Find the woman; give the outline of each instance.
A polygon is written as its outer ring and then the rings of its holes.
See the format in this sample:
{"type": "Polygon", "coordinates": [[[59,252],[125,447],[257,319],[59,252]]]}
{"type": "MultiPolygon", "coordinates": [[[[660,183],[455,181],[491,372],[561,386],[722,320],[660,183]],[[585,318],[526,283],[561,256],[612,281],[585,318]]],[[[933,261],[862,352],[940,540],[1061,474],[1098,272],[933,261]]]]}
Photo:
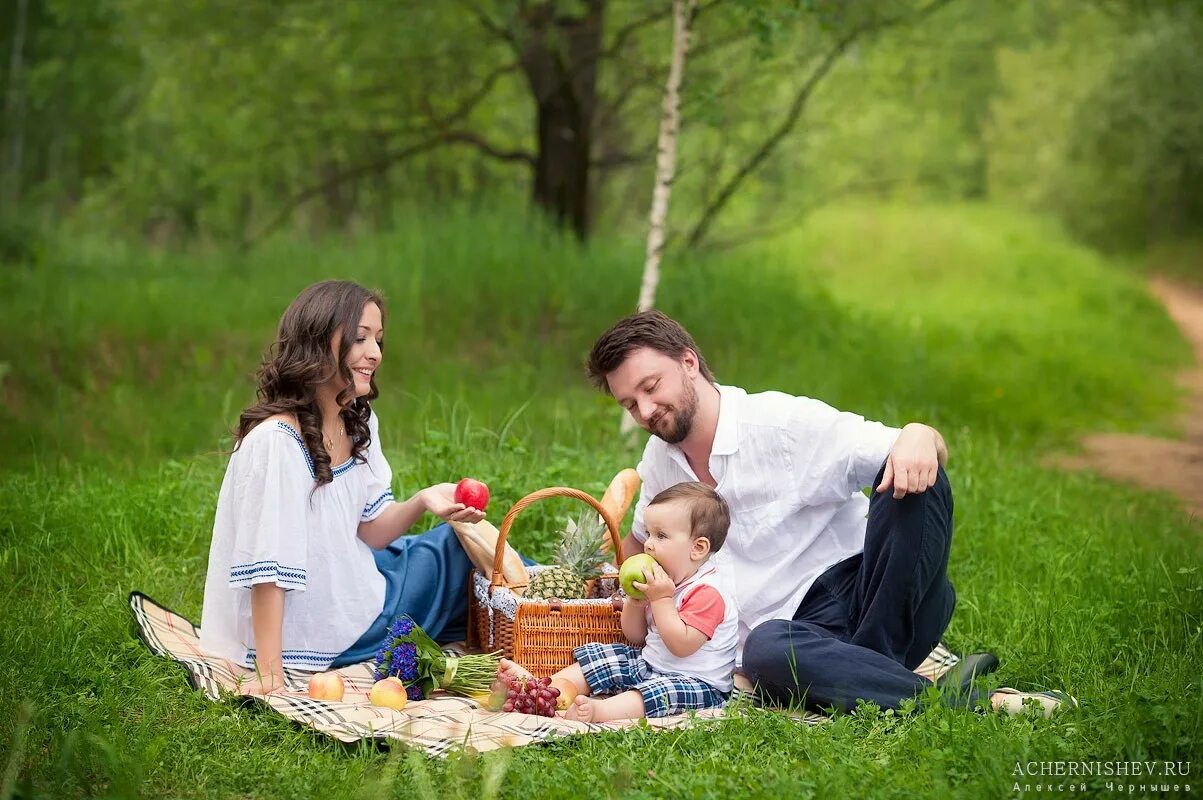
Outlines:
{"type": "Polygon", "coordinates": [[[447,521],[478,522],[484,512],[453,502],[454,484],[435,484],[398,503],[391,494],[391,470],[381,451],[377,420],[369,402],[379,395],[373,378],[382,360],[384,315],[382,298],[353,283],[331,280],[308,287],[293,301],[280,320],[278,337],[258,372],[258,401],[240,414],[236,443],[219,495],[205,589],[200,641],[206,651],[255,669],[258,680],[251,690],[267,693],[284,686],[283,666],[319,670],[369,659],[383,642],[389,621],[405,612],[438,641],[463,638],[466,632],[467,580],[472,565],[447,523],[418,536],[399,537],[427,511],[447,521]]]}

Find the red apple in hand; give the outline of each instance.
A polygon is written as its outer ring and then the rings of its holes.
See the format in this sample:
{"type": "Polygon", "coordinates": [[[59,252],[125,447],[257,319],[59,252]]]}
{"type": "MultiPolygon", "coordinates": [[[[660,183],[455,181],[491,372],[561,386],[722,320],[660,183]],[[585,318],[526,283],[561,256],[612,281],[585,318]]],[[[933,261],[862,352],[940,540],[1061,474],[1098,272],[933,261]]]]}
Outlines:
{"type": "Polygon", "coordinates": [[[487,485],[477,480],[469,478],[463,478],[456,486],[454,494],[454,501],[481,511],[485,510],[490,497],[487,485]]]}

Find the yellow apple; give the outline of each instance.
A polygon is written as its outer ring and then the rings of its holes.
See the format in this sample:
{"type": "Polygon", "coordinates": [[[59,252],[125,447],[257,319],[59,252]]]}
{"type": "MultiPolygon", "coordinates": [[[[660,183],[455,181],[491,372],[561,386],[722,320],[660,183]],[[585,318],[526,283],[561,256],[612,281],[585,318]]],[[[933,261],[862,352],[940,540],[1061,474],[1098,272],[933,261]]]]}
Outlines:
{"type": "Polygon", "coordinates": [[[562,711],[567,709],[574,701],[578,693],[577,689],[573,683],[565,679],[553,679],[550,686],[559,690],[560,694],[556,699],[556,709],[562,711]]]}
{"type": "Polygon", "coordinates": [[[408,702],[405,686],[401,680],[394,676],[390,676],[374,683],[369,695],[370,702],[374,705],[390,708],[394,710],[403,710],[408,702]]]}
{"type": "Polygon", "coordinates": [[[342,676],[336,672],[324,672],[313,675],[308,681],[308,695],[314,699],[326,701],[343,701],[345,686],[342,676]]]}

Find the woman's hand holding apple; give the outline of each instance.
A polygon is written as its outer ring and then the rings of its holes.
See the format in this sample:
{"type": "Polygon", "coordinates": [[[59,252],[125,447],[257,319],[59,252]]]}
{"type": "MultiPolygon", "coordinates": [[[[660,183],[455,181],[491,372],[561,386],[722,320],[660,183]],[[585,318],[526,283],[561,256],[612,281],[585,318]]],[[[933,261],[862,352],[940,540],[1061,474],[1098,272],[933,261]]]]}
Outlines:
{"type": "Polygon", "coordinates": [[[474,523],[479,522],[485,518],[485,514],[482,510],[469,507],[454,501],[455,484],[449,483],[440,483],[422,490],[419,495],[425,509],[431,513],[449,522],[459,522],[474,523]]]}
{"type": "Polygon", "coordinates": [[[454,495],[454,501],[482,511],[486,509],[490,496],[487,485],[480,481],[472,478],[464,478],[455,486],[454,495]]]}

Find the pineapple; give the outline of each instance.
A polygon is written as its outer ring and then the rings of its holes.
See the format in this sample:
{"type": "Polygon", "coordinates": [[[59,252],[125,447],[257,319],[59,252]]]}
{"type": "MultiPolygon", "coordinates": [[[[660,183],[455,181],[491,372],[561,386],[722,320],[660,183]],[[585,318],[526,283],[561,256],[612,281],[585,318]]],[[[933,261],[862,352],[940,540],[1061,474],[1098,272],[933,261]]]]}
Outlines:
{"type": "Polygon", "coordinates": [[[569,519],[562,533],[554,558],[555,566],[541,570],[533,576],[525,596],[534,599],[579,599],[586,597],[586,583],[601,574],[601,566],[609,560],[609,553],[602,547],[605,523],[593,510],[586,510],[574,520],[569,519]]]}
{"type": "Polygon", "coordinates": [[[575,599],[584,597],[584,581],[580,580],[573,572],[565,567],[557,565],[542,569],[534,575],[524,596],[530,599],[544,600],[553,598],[566,599],[575,599]]]}

